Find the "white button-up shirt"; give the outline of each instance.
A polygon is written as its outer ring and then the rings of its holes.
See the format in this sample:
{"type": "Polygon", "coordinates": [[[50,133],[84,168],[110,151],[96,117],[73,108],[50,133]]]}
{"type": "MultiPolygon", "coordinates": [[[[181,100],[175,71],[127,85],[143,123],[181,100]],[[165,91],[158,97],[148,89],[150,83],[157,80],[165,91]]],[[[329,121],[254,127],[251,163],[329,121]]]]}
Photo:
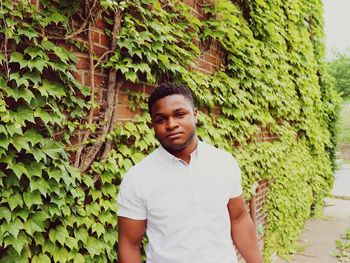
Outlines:
{"type": "Polygon", "coordinates": [[[196,151],[191,154],[191,160],[188,164],[170,154],[161,146],[127,172],[123,179],[118,197],[118,216],[139,220],[147,220],[146,232],[149,242],[146,253],[148,263],[237,263],[236,255],[231,237],[231,228],[227,204],[230,198],[239,196],[242,192],[240,170],[234,158],[228,153],[203,142],[199,142],[196,151]]]}

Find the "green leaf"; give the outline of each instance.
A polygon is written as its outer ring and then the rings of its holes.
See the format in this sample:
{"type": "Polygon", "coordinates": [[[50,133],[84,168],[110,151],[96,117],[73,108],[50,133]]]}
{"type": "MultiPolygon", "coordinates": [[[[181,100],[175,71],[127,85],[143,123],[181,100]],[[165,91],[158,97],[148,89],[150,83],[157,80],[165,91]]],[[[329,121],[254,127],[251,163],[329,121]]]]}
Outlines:
{"type": "Polygon", "coordinates": [[[28,87],[29,85],[29,83],[27,79],[22,77],[17,73],[13,73],[11,74],[10,75],[10,80],[14,80],[16,83],[17,87],[19,87],[23,85],[24,87],[28,87]]]}
{"type": "Polygon", "coordinates": [[[87,187],[92,188],[94,187],[94,182],[92,177],[88,175],[84,175],[83,180],[82,180],[87,187]]]}
{"type": "Polygon", "coordinates": [[[4,219],[8,222],[6,223],[9,223],[11,219],[11,212],[7,207],[1,206],[0,207],[0,219],[4,219]]]}
{"type": "Polygon", "coordinates": [[[25,222],[24,223],[24,230],[31,236],[32,236],[37,232],[44,232],[45,230],[44,228],[40,226],[31,218],[30,218],[25,222]]]}
{"type": "Polygon", "coordinates": [[[2,148],[7,150],[9,145],[11,141],[12,140],[5,135],[4,134],[0,134],[0,147],[2,147],[2,148]]]}
{"type": "Polygon", "coordinates": [[[128,157],[131,155],[131,151],[130,148],[129,148],[124,144],[123,144],[119,146],[118,149],[123,155],[123,156],[128,157]]]}
{"type": "Polygon", "coordinates": [[[32,82],[36,86],[38,86],[41,80],[41,76],[39,72],[35,71],[30,71],[32,72],[27,72],[23,75],[23,79],[24,78],[32,82]]]}
{"type": "Polygon", "coordinates": [[[125,73],[125,76],[126,80],[130,80],[131,82],[136,83],[136,82],[138,78],[136,72],[132,70],[129,70],[129,71],[125,73]]]}
{"type": "Polygon", "coordinates": [[[161,62],[163,62],[164,65],[168,65],[169,64],[169,60],[167,56],[162,54],[158,54],[158,57],[161,62]]]}
{"type": "Polygon", "coordinates": [[[24,222],[26,221],[29,215],[29,211],[26,209],[21,209],[17,212],[16,212],[19,217],[21,217],[24,222]]]}
{"type": "Polygon", "coordinates": [[[37,58],[28,61],[28,68],[29,66],[30,70],[33,70],[34,68],[37,69],[41,74],[43,70],[47,65],[46,66],[47,62],[47,61],[40,57],[35,57],[37,58]]]}
{"type": "Polygon", "coordinates": [[[65,247],[62,247],[58,249],[53,252],[53,254],[54,262],[58,262],[63,263],[67,262],[70,258],[70,255],[65,247]]]}
{"type": "Polygon", "coordinates": [[[44,138],[39,132],[34,129],[29,129],[31,130],[27,130],[24,134],[24,136],[28,138],[31,145],[32,146],[36,145],[37,143],[41,143],[44,139],[44,138]]]}
{"type": "MultiPolygon", "coordinates": [[[[33,110],[26,106],[22,105],[20,105],[17,109],[16,116],[15,114],[15,119],[17,123],[21,124],[21,126],[23,126],[25,125],[25,121],[33,123],[35,123],[34,118],[34,114],[33,110]]],[[[30,103],[31,97],[30,99],[29,97],[27,102],[30,103]]],[[[23,98],[23,95],[22,96],[23,98]]]]}
{"type": "Polygon", "coordinates": [[[60,225],[55,228],[50,230],[49,232],[49,236],[50,240],[54,243],[57,241],[59,243],[63,246],[64,246],[66,238],[69,237],[69,234],[66,228],[60,225]]]}
{"type": "Polygon", "coordinates": [[[44,40],[41,42],[41,46],[45,49],[50,51],[54,51],[56,46],[54,43],[48,40],[44,40]]]}
{"type": "Polygon", "coordinates": [[[75,238],[68,236],[70,237],[67,237],[65,241],[65,245],[69,247],[71,250],[76,249],[77,249],[79,248],[78,244],[78,240],[75,239],[75,238]]]}
{"type": "Polygon", "coordinates": [[[89,235],[87,230],[85,229],[87,228],[80,227],[79,229],[75,229],[74,232],[76,239],[81,240],[85,245],[87,242],[87,240],[89,235]]]}
{"type": "Polygon", "coordinates": [[[12,246],[16,251],[19,255],[20,255],[25,245],[29,243],[29,239],[28,239],[27,235],[22,232],[20,232],[18,236],[15,238],[14,236],[10,236],[6,238],[4,242],[5,244],[5,246],[12,246]]]}
{"type": "Polygon", "coordinates": [[[8,164],[8,168],[11,168],[15,174],[18,179],[20,179],[22,175],[22,174],[26,174],[27,173],[27,169],[26,169],[24,164],[20,162],[13,164],[10,166],[8,164]]]}
{"type": "Polygon", "coordinates": [[[22,149],[29,150],[29,139],[27,137],[20,135],[17,134],[13,136],[12,141],[13,146],[15,147],[18,152],[20,152],[22,149]]]}
{"type": "Polygon", "coordinates": [[[23,135],[23,132],[20,124],[16,123],[12,123],[14,124],[10,124],[6,125],[7,130],[9,135],[11,136],[15,135],[13,134],[23,135]]]}
{"type": "Polygon", "coordinates": [[[30,40],[34,38],[38,37],[38,34],[33,28],[29,27],[27,28],[18,28],[17,30],[18,34],[23,35],[25,35],[30,40]]]}
{"type": "Polygon", "coordinates": [[[11,211],[13,211],[17,206],[22,207],[23,205],[23,200],[21,195],[19,194],[14,194],[10,196],[7,201],[9,205],[11,211]]]}
{"type": "Polygon", "coordinates": [[[85,263],[85,261],[84,256],[78,253],[74,255],[73,258],[73,263],[85,263]]]}
{"type": "Polygon", "coordinates": [[[137,152],[131,155],[131,159],[132,159],[134,163],[138,163],[139,162],[146,157],[145,156],[144,154],[140,152],[137,152]]]}
{"type": "Polygon", "coordinates": [[[36,191],[28,193],[23,193],[23,198],[24,202],[28,208],[29,210],[32,206],[33,205],[39,205],[43,203],[42,200],[41,196],[39,191],[36,190],[36,191]]]}
{"type": "Polygon", "coordinates": [[[66,95],[65,92],[64,86],[56,82],[52,82],[45,80],[44,79],[42,87],[39,90],[44,97],[46,95],[44,94],[49,94],[49,95],[59,99],[64,96],[66,95]]]}
{"type": "Polygon", "coordinates": [[[96,203],[90,203],[92,204],[87,204],[85,205],[87,214],[90,215],[94,215],[98,217],[100,212],[100,206],[96,203]]]}
{"type": "Polygon", "coordinates": [[[8,222],[7,229],[9,233],[11,233],[12,236],[16,238],[17,238],[20,230],[23,229],[23,224],[17,217],[15,220],[9,223],[8,222]]]}
{"type": "Polygon", "coordinates": [[[99,237],[103,234],[105,233],[105,229],[103,225],[100,223],[95,223],[97,224],[93,224],[91,228],[93,234],[93,232],[96,232],[97,236],[98,237],[99,237]]]}
{"type": "Polygon", "coordinates": [[[44,152],[41,149],[35,148],[31,150],[30,153],[33,154],[34,158],[37,162],[40,162],[42,159],[45,163],[46,161],[46,156],[44,152]]]}
{"type": "Polygon", "coordinates": [[[51,115],[42,109],[41,108],[37,108],[34,113],[34,117],[38,117],[39,118],[46,124],[49,124],[47,123],[52,122],[52,118],[51,115]]]}
{"type": "Polygon", "coordinates": [[[49,257],[45,254],[39,254],[37,257],[36,255],[33,257],[31,262],[34,263],[50,263],[51,261],[49,257]]]}
{"type": "Polygon", "coordinates": [[[54,51],[55,53],[59,58],[62,62],[66,64],[69,60],[69,52],[65,49],[63,47],[55,46],[54,51]]]}
{"type": "Polygon", "coordinates": [[[97,239],[93,237],[88,237],[87,244],[86,243],[86,248],[88,251],[91,257],[93,257],[102,253],[104,249],[104,244],[100,241],[97,239]]]}
{"type": "Polygon", "coordinates": [[[10,54],[10,58],[9,62],[18,63],[19,63],[20,67],[20,69],[21,69],[27,66],[28,65],[28,61],[24,59],[22,54],[18,52],[15,51],[10,54]]]}
{"type": "Polygon", "coordinates": [[[51,140],[49,141],[44,143],[43,148],[42,146],[42,151],[48,156],[53,159],[57,159],[60,158],[60,155],[63,151],[63,146],[59,143],[55,141],[51,140]]]}
{"type": "Polygon", "coordinates": [[[67,21],[67,18],[66,17],[61,15],[60,13],[54,12],[55,13],[51,14],[50,18],[52,22],[53,22],[57,25],[58,23],[63,22],[63,23],[67,21]]]}
{"type": "Polygon", "coordinates": [[[23,98],[29,105],[34,97],[35,98],[34,94],[27,88],[22,87],[20,88],[12,88],[6,87],[5,90],[8,96],[12,97],[17,101],[21,98],[23,98]]]}
{"type": "Polygon", "coordinates": [[[32,59],[38,56],[42,58],[45,58],[46,56],[44,52],[39,48],[37,47],[33,47],[29,46],[23,51],[27,54],[29,54],[32,59]]]}
{"type": "Polygon", "coordinates": [[[50,194],[51,190],[51,189],[47,181],[40,178],[37,180],[33,180],[35,179],[30,180],[30,187],[31,191],[39,190],[39,191],[42,195],[46,197],[49,192],[50,194]]]}

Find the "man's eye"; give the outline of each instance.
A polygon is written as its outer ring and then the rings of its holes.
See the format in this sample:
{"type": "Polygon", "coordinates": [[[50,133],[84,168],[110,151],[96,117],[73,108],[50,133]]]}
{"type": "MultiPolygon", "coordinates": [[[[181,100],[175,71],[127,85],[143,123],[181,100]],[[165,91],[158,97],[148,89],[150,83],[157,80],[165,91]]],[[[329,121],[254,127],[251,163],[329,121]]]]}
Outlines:
{"type": "Polygon", "coordinates": [[[176,115],[176,117],[182,118],[182,117],[186,114],[182,112],[178,112],[176,115]]]}
{"type": "Polygon", "coordinates": [[[165,120],[165,118],[157,118],[156,117],[155,122],[159,124],[164,122],[165,120]]]}

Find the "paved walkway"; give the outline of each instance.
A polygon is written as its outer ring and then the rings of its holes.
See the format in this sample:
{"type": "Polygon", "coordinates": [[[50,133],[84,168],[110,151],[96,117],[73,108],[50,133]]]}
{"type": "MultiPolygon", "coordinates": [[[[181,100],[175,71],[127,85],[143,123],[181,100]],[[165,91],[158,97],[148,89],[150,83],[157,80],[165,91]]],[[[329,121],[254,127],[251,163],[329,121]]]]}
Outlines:
{"type": "MultiPolygon", "coordinates": [[[[325,200],[324,219],[311,219],[307,221],[299,242],[300,242],[301,246],[305,246],[305,250],[295,255],[290,262],[295,263],[338,263],[337,257],[331,256],[335,250],[335,240],[340,238],[350,226],[350,167],[344,167],[335,173],[335,179],[333,191],[334,198],[328,198],[325,200]]],[[[284,263],[289,262],[281,259],[276,259],[274,263],[284,263]]]]}

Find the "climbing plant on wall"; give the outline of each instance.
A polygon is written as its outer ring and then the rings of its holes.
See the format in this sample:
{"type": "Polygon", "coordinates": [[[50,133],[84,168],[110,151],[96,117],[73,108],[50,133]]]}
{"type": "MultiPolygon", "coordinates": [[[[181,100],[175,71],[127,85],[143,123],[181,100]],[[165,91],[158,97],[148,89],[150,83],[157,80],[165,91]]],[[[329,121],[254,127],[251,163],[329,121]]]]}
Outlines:
{"type": "Polygon", "coordinates": [[[123,174],[158,145],[148,124],[149,120],[144,94],[133,92],[129,93],[130,107],[140,114],[131,122],[117,123],[114,109],[116,89],[126,82],[152,84],[167,81],[183,82],[192,89],[199,110],[198,137],[231,152],[239,161],[242,170],[245,194],[248,199],[250,186],[258,179],[268,179],[272,182],[267,202],[268,220],[264,253],[266,262],[275,250],[284,256],[291,252],[306,219],[313,213],[318,213],[332,184],[332,163],[334,159],[334,128],[338,107],[338,99],[327,73],[324,60],[322,9],[322,0],[276,1],[232,1],[226,0],[206,1],[200,8],[204,15],[201,20],[194,17],[194,10],[181,0],[89,1],[56,1],[44,0],[37,6],[27,2],[5,0],[0,3],[0,168],[0,253],[2,262],[115,262],[117,258],[117,205],[115,201],[123,174]],[[93,78],[89,88],[80,84],[74,77],[76,58],[67,47],[89,53],[91,77],[99,63],[108,71],[107,106],[100,120],[94,122],[93,117],[96,106],[93,78]],[[76,36],[83,33],[91,40],[90,28],[98,15],[111,25],[107,28],[112,42],[107,61],[103,62],[93,54],[91,43],[80,43],[76,36]],[[217,42],[225,55],[220,69],[211,75],[193,70],[197,60],[205,51],[205,46],[217,42]],[[273,140],[262,142],[257,138],[264,131],[268,131],[273,140]],[[81,21],[81,27],[74,26],[73,19],[81,21]]]}

